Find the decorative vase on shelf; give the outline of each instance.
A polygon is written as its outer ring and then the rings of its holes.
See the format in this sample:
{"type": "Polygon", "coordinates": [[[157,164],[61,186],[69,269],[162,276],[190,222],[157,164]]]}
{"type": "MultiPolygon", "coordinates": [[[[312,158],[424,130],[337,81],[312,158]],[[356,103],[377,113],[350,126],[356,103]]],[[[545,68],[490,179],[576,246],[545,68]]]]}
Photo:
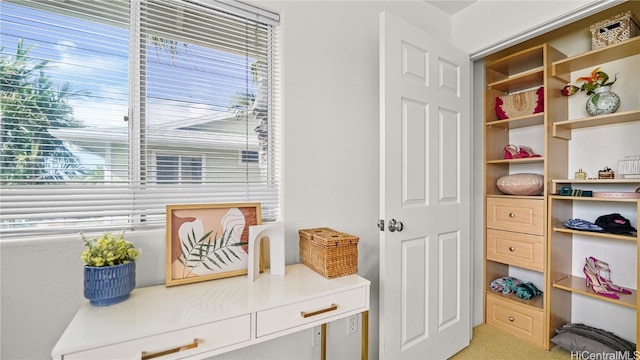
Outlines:
{"type": "Polygon", "coordinates": [[[139,256],[139,250],[130,242],[124,239],[124,231],[118,235],[107,232],[95,238],[88,238],[82,234],[85,247],[80,258],[84,263],[84,296],[89,300],[91,305],[98,306],[106,306],[115,304],[126,300],[135,287],[136,269],[136,261],[139,256]]]}
{"type": "Polygon", "coordinates": [[[586,103],[586,109],[589,114],[593,116],[613,113],[617,111],[620,104],[620,100],[619,96],[610,90],[610,86],[600,86],[593,90],[594,94],[589,97],[586,103]]]}
{"type": "Polygon", "coordinates": [[[115,304],[124,301],[129,297],[131,292],[135,287],[135,272],[136,266],[134,260],[129,263],[111,266],[103,266],[99,267],[89,266],[85,266],[84,275],[84,296],[90,301],[91,305],[98,306],[106,306],[115,304]]]}

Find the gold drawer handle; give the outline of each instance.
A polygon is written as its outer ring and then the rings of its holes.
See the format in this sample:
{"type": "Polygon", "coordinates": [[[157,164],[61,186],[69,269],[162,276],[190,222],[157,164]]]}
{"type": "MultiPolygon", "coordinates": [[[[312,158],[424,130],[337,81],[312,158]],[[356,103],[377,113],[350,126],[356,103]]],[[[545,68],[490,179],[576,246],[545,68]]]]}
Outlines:
{"type": "Polygon", "coordinates": [[[513,322],[515,320],[514,317],[511,316],[507,319],[511,322],[513,322]]]}
{"type": "Polygon", "coordinates": [[[154,353],[148,353],[144,351],[141,354],[141,360],[147,360],[174,353],[190,349],[197,348],[199,339],[195,338],[192,343],[186,345],[180,346],[170,349],[154,353]]]}
{"type": "Polygon", "coordinates": [[[511,212],[510,214],[509,212],[509,217],[512,218],[514,218],[516,216],[515,213],[511,212]]]}
{"type": "Polygon", "coordinates": [[[515,251],[515,248],[511,246],[509,248],[510,253],[511,252],[515,251]]]}
{"type": "Polygon", "coordinates": [[[300,313],[303,318],[305,318],[313,316],[327,312],[337,310],[338,307],[337,304],[332,303],[330,307],[323,309],[311,312],[307,312],[301,311],[300,313]]]}

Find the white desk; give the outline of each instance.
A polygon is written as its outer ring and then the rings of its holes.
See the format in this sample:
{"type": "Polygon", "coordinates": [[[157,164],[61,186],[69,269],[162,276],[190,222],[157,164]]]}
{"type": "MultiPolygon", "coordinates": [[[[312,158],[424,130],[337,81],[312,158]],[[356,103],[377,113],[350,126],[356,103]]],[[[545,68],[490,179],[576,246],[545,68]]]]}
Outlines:
{"type": "Polygon", "coordinates": [[[326,357],[326,323],[362,312],[362,359],[368,359],[368,315],[370,296],[370,282],[356,274],[328,280],[301,264],[286,266],[286,276],[272,276],[266,271],[252,285],[246,276],[235,277],[167,288],[163,285],[135,289],[127,301],[106,307],[95,307],[86,302],[71,321],[52,351],[53,359],[149,359],[153,358],[170,359],[200,359],[242,348],[323,324],[322,357],[326,357]]]}

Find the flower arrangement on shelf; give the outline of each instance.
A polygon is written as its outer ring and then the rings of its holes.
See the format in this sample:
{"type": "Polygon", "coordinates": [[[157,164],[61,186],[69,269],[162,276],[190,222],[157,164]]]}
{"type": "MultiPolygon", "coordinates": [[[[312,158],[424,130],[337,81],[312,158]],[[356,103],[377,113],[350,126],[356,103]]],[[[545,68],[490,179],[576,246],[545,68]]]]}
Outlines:
{"type": "Polygon", "coordinates": [[[611,86],[616,82],[617,76],[614,77],[613,81],[609,82],[609,76],[604,71],[600,71],[599,67],[592,71],[590,76],[579,77],[576,81],[584,83],[580,87],[570,84],[566,85],[562,90],[562,95],[567,96],[573,95],[579,91],[586,91],[586,95],[591,95],[595,93],[595,89],[600,87],[611,86]]]}
{"type": "Polygon", "coordinates": [[[119,234],[113,234],[109,232],[104,232],[100,237],[89,239],[82,233],[82,238],[85,243],[85,248],[81,256],[82,261],[88,266],[98,267],[119,265],[128,263],[137,260],[139,256],[139,252],[130,241],[125,240],[124,231],[119,234]]]}

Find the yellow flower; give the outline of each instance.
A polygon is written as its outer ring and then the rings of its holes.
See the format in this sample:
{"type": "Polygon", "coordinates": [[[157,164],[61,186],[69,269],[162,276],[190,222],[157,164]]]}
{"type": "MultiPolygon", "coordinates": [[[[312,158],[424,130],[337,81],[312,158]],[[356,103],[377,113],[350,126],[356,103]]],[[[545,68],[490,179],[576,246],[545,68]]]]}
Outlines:
{"type": "Polygon", "coordinates": [[[91,239],[87,239],[82,233],[82,237],[85,243],[85,248],[81,255],[81,260],[88,266],[113,266],[128,263],[137,260],[139,256],[139,251],[135,249],[132,243],[124,239],[124,231],[118,235],[113,235],[107,231],[97,238],[91,239]]]}

